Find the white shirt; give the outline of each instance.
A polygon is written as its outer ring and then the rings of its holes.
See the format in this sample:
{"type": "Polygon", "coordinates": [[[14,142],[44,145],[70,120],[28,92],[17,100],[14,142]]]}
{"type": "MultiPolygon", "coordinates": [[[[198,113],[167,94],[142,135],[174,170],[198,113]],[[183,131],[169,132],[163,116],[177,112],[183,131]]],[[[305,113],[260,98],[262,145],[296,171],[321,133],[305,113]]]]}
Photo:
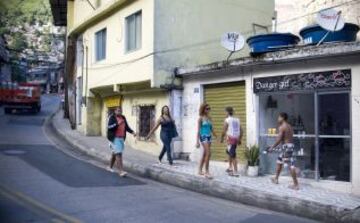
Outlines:
{"type": "Polygon", "coordinates": [[[235,118],[231,116],[230,116],[226,118],[225,121],[228,125],[227,134],[227,136],[234,137],[236,138],[239,137],[241,132],[240,127],[240,120],[239,118],[235,118]]]}

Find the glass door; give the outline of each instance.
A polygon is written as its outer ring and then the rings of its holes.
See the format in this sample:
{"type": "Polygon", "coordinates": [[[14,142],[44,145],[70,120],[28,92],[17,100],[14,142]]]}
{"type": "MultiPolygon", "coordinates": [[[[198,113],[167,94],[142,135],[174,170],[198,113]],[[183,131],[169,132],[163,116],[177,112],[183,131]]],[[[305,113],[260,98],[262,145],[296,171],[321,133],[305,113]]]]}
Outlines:
{"type": "Polygon", "coordinates": [[[318,93],[317,100],[317,130],[318,134],[317,141],[317,164],[318,174],[317,178],[323,180],[350,181],[351,148],[350,100],[349,92],[336,92],[334,93],[318,93]]]}

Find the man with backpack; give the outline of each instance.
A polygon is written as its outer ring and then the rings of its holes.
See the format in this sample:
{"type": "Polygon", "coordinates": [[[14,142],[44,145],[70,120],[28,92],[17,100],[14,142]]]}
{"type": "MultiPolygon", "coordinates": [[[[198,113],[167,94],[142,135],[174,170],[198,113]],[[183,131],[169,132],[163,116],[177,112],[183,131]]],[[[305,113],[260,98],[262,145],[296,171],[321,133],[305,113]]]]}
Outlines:
{"type": "Polygon", "coordinates": [[[119,170],[119,175],[124,178],[127,174],[123,169],[123,162],[122,155],[124,148],[125,150],[125,145],[126,133],[128,132],[134,136],[135,137],[136,137],[136,133],[130,128],[124,115],[122,115],[122,109],[123,108],[119,107],[115,110],[114,114],[110,115],[108,123],[107,137],[110,142],[111,142],[111,146],[112,150],[113,150],[112,155],[110,162],[110,167],[111,169],[116,161],[117,161],[118,166],[119,170]]]}

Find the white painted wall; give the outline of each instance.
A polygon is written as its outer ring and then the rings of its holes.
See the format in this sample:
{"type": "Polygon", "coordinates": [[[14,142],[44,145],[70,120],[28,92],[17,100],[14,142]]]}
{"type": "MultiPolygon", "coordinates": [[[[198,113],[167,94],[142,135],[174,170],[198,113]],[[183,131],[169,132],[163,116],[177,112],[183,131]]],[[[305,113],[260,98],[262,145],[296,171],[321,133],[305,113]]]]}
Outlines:
{"type": "MultiPolygon", "coordinates": [[[[151,92],[143,93],[139,92],[138,94],[125,95],[123,103],[122,102],[123,113],[126,117],[129,125],[135,131],[137,131],[137,127],[138,115],[133,112],[133,107],[143,105],[155,105],[155,119],[158,120],[161,115],[161,108],[165,105],[169,105],[169,100],[168,93],[163,91],[155,91],[151,92]]],[[[158,156],[162,148],[162,143],[160,139],[160,126],[159,129],[155,132],[155,136],[151,142],[138,140],[130,135],[128,137],[126,140],[127,144],[134,148],[138,149],[151,154],[158,156]]],[[[166,159],[163,160],[166,161],[166,159]]]]}
{"type": "MultiPolygon", "coordinates": [[[[171,75],[175,67],[188,67],[215,62],[226,59],[230,53],[222,47],[220,43],[221,36],[226,32],[235,31],[242,33],[246,38],[253,35],[253,23],[264,25],[271,24],[271,20],[274,10],[274,0],[220,0],[160,0],[155,0],[155,28],[154,33],[155,37],[154,48],[156,53],[154,66],[155,70],[154,86],[158,86],[163,83],[169,83],[171,80],[171,75]]],[[[245,50],[235,53],[231,58],[237,58],[245,55],[250,51],[245,45],[245,50]]]]}
{"type": "Polygon", "coordinates": [[[195,149],[196,135],[196,120],[198,116],[198,109],[202,101],[202,93],[194,93],[194,88],[201,88],[202,85],[216,83],[230,82],[246,80],[247,109],[247,144],[256,144],[258,139],[259,123],[257,112],[258,100],[258,96],[253,93],[252,84],[252,79],[261,77],[285,75],[296,74],[304,72],[315,72],[340,69],[346,69],[350,68],[352,71],[352,87],[351,91],[352,103],[351,112],[352,110],[352,160],[351,167],[352,171],[351,175],[352,183],[326,181],[318,183],[325,187],[346,192],[352,192],[356,194],[360,194],[360,125],[357,123],[360,123],[360,64],[357,57],[353,56],[328,59],[320,59],[312,62],[305,60],[293,64],[258,67],[253,69],[239,70],[227,74],[219,72],[215,72],[196,77],[186,77],[184,80],[183,103],[183,131],[184,143],[183,152],[191,153],[190,158],[197,161],[199,157],[199,151],[195,149]]]}

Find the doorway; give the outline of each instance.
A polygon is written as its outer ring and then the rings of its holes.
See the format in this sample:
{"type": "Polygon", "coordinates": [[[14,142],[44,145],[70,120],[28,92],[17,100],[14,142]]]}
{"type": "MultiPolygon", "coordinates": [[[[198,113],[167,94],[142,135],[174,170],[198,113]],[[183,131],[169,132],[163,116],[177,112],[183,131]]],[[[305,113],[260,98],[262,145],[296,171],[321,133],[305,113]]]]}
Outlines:
{"type": "Polygon", "coordinates": [[[318,152],[319,178],[323,179],[341,181],[350,181],[350,169],[351,145],[350,99],[349,92],[341,92],[337,93],[318,93],[318,136],[317,138],[318,142],[318,152]]]}

